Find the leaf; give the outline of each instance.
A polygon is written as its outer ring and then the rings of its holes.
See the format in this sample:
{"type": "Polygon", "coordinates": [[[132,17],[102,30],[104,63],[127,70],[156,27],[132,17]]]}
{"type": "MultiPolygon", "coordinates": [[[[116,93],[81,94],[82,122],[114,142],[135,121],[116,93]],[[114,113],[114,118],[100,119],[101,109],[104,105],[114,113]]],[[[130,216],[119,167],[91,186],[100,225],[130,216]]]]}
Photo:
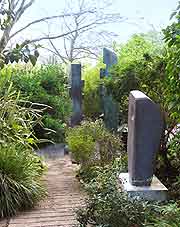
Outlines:
{"type": "Polygon", "coordinates": [[[28,137],[27,142],[32,145],[32,144],[36,143],[35,142],[34,138],[29,138],[28,137]]]}
{"type": "Polygon", "coordinates": [[[0,68],[3,69],[4,67],[4,61],[0,59],[0,68]]]}
{"type": "Polygon", "coordinates": [[[16,48],[19,49],[20,47],[20,45],[18,44],[16,44],[16,48]]]}
{"type": "Polygon", "coordinates": [[[12,53],[9,57],[10,62],[13,63],[15,61],[14,56],[12,53]]]}
{"type": "Polygon", "coordinates": [[[24,52],[26,55],[30,55],[30,50],[28,45],[26,45],[25,48],[24,52]]]}
{"type": "Polygon", "coordinates": [[[35,65],[37,61],[37,57],[33,55],[29,55],[29,58],[33,66],[35,66],[35,65]]]}
{"type": "Polygon", "coordinates": [[[14,55],[14,59],[17,64],[19,61],[19,56],[18,55],[14,55]]]}

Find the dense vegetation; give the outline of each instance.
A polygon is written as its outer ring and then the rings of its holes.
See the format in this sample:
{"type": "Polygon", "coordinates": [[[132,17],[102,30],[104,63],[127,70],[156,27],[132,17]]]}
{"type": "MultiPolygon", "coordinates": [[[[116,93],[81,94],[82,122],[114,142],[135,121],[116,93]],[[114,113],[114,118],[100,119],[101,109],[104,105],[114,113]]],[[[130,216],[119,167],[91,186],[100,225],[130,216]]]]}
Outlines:
{"type": "Polygon", "coordinates": [[[44,108],[41,120],[42,124],[36,124],[34,128],[35,133],[37,138],[48,142],[55,142],[59,143],[64,142],[64,137],[66,125],[68,122],[68,117],[71,110],[70,99],[67,84],[67,77],[63,69],[60,65],[46,65],[39,67],[33,68],[29,66],[23,67],[18,65],[15,67],[8,66],[1,71],[1,79],[0,77],[1,88],[3,85],[5,90],[11,81],[15,90],[20,91],[22,97],[27,101],[33,103],[38,103],[36,108],[40,107],[41,111],[44,108]]]}

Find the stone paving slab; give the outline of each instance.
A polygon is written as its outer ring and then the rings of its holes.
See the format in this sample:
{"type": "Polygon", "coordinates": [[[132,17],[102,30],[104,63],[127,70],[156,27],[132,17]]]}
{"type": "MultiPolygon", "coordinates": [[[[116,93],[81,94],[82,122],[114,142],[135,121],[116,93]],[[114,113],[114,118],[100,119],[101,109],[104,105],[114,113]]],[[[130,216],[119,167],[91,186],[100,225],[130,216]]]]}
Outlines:
{"type": "Polygon", "coordinates": [[[51,160],[52,159],[47,159],[48,168],[48,172],[45,178],[48,190],[48,195],[46,199],[38,204],[35,208],[30,211],[23,212],[19,213],[16,217],[11,218],[8,223],[3,222],[5,221],[0,222],[0,227],[70,227],[77,226],[77,222],[75,218],[75,211],[79,206],[83,205],[83,194],[80,190],[80,185],[78,181],[75,176],[76,165],[72,164],[69,157],[70,156],[66,156],[51,160]]]}

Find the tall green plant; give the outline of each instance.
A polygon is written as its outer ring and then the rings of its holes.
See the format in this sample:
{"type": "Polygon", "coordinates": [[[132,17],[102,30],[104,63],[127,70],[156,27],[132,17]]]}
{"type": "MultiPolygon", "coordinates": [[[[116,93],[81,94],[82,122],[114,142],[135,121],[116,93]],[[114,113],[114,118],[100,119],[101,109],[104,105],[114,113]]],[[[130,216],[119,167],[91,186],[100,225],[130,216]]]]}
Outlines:
{"type": "Polygon", "coordinates": [[[46,195],[46,191],[44,187],[41,179],[44,167],[41,163],[40,159],[34,154],[33,154],[31,150],[27,148],[23,145],[12,143],[5,143],[4,145],[0,144],[0,195],[1,193],[0,200],[0,210],[1,208],[0,216],[1,218],[8,217],[14,215],[17,211],[22,210],[33,207],[36,203],[46,195]]]}
{"type": "Polygon", "coordinates": [[[20,98],[19,94],[12,90],[12,84],[11,84],[7,91],[6,91],[2,97],[0,97],[0,144],[15,142],[26,146],[30,146],[35,145],[38,141],[34,134],[33,128],[37,123],[41,124],[40,116],[41,110],[35,109],[33,108],[33,104],[31,103],[27,103],[24,101],[20,100],[20,98]]]}
{"type": "Polygon", "coordinates": [[[4,90],[4,94],[1,94],[0,101],[0,195],[0,209],[1,207],[0,217],[4,217],[14,215],[17,211],[31,207],[45,195],[45,188],[42,183],[42,177],[45,167],[40,159],[33,151],[33,147],[36,146],[39,141],[35,136],[33,129],[37,123],[41,124],[41,109],[33,109],[33,104],[29,102],[20,100],[20,94],[14,91],[11,84],[9,88],[4,90]]]}

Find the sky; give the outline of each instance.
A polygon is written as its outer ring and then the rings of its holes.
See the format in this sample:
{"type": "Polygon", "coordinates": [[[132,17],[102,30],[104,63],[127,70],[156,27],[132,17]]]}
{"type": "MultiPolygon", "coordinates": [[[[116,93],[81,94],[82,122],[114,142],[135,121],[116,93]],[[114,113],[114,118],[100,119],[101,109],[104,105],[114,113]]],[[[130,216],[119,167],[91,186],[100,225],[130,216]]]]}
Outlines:
{"type": "MultiPolygon", "coordinates": [[[[120,23],[115,23],[110,25],[105,28],[110,31],[118,33],[118,42],[126,42],[134,33],[147,32],[151,30],[155,30],[159,31],[164,28],[170,23],[169,19],[172,12],[177,6],[178,0],[112,0],[113,4],[107,11],[112,12],[120,13],[124,17],[128,18],[126,22],[120,23]]],[[[19,22],[14,29],[15,30],[19,28],[29,22],[35,19],[43,17],[48,16],[59,14],[62,12],[66,3],[66,0],[36,0],[33,6],[29,9],[19,22]]],[[[16,38],[21,39],[25,37],[31,38],[39,36],[47,33],[49,28],[54,33],[61,29],[58,24],[53,29],[53,23],[48,26],[46,22],[37,26],[31,27],[31,29],[21,34],[22,35],[16,38]]],[[[59,41],[59,46],[61,45],[59,41]]]]}

